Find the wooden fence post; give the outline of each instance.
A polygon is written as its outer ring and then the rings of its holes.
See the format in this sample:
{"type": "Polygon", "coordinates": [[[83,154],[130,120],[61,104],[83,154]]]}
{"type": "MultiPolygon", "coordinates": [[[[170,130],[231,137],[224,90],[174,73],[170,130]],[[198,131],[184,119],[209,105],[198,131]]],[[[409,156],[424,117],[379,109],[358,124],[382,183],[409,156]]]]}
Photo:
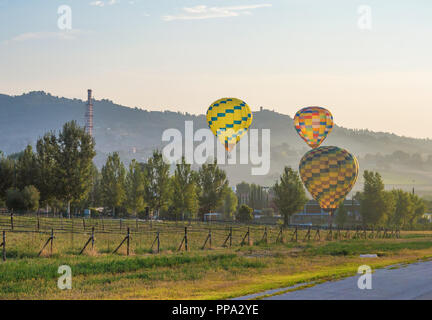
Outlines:
{"type": "Polygon", "coordinates": [[[185,247],[185,251],[188,251],[188,244],[187,231],[187,227],[185,227],[184,236],[180,245],[178,249],[178,251],[180,251],[184,243],[185,247]]]}
{"type": "Polygon", "coordinates": [[[319,241],[320,241],[320,228],[318,225],[317,230],[314,236],[314,240],[316,240],[317,236],[319,241]]]}
{"type": "Polygon", "coordinates": [[[53,248],[54,232],[52,228],[51,230],[51,241],[50,250],[52,256],[53,253],[53,248]]]}
{"type": "Polygon", "coordinates": [[[6,233],[4,230],[2,233],[2,245],[1,243],[2,249],[2,260],[5,261],[6,261],[6,233]]]}
{"type": "Polygon", "coordinates": [[[160,251],[160,233],[161,232],[157,231],[156,236],[151,246],[151,249],[150,249],[153,253],[153,249],[155,242],[157,245],[157,253],[161,252],[160,251]]]}
{"type": "Polygon", "coordinates": [[[127,231],[127,256],[129,256],[130,252],[130,229],[128,226],[127,231]]]}
{"type": "Polygon", "coordinates": [[[282,243],[284,242],[283,235],[283,226],[281,226],[275,242],[277,243],[279,240],[281,244],[282,243]]]}
{"type": "Polygon", "coordinates": [[[226,238],[223,244],[222,243],[222,247],[226,247],[227,246],[226,244],[228,241],[229,239],[229,247],[233,246],[232,245],[232,227],[230,227],[228,236],[226,238]]]}
{"type": "Polygon", "coordinates": [[[265,242],[267,244],[268,242],[267,237],[268,239],[267,234],[267,227],[265,227],[262,239],[261,241],[265,242]]]}
{"type": "Polygon", "coordinates": [[[95,240],[94,235],[94,227],[92,227],[92,232],[90,237],[87,241],[82,249],[79,254],[81,255],[84,251],[90,242],[91,242],[92,246],[92,251],[94,248],[94,244],[95,240]]]}
{"type": "Polygon", "coordinates": [[[248,245],[250,245],[250,237],[249,235],[250,229],[248,226],[248,230],[244,236],[241,242],[241,246],[243,246],[245,242],[246,238],[248,238],[248,245]]]}
{"type": "Polygon", "coordinates": [[[308,241],[310,240],[311,226],[310,227],[309,225],[308,230],[305,236],[303,241],[307,240],[306,239],[307,237],[308,241]]]}
{"type": "Polygon", "coordinates": [[[10,223],[12,232],[14,230],[14,226],[13,213],[11,213],[10,218],[10,223]]]}
{"type": "Polygon", "coordinates": [[[92,228],[91,240],[92,244],[92,250],[94,250],[95,237],[94,239],[95,228],[93,226],[92,228]]]}
{"type": "Polygon", "coordinates": [[[83,228],[85,232],[86,229],[85,220],[84,217],[82,220],[83,224],[83,228]]]}
{"type": "Polygon", "coordinates": [[[208,241],[210,250],[211,248],[211,229],[209,229],[209,232],[207,237],[202,247],[203,251],[204,250],[207,243],[208,241]]]}
{"type": "Polygon", "coordinates": [[[185,251],[188,251],[188,236],[187,227],[185,227],[185,251]]]}
{"type": "Polygon", "coordinates": [[[327,235],[327,239],[331,241],[332,239],[333,241],[333,235],[332,224],[329,225],[329,230],[327,235]]]}
{"type": "Polygon", "coordinates": [[[298,230],[297,226],[296,226],[293,234],[291,238],[291,241],[294,241],[294,238],[296,243],[298,239],[298,238],[297,234],[298,230]]]}
{"type": "Polygon", "coordinates": [[[127,241],[127,254],[129,257],[130,247],[130,230],[128,226],[127,230],[127,234],[126,237],[122,240],[118,247],[113,251],[113,254],[117,252],[120,247],[122,246],[125,241],[127,241]]]}

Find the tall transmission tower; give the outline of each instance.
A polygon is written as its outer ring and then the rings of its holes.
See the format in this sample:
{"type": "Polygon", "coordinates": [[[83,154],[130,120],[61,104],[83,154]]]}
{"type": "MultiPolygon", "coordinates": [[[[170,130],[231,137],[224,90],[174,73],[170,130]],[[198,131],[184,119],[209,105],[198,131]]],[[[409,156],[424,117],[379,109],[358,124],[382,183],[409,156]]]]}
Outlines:
{"type": "Polygon", "coordinates": [[[93,111],[92,94],[92,90],[90,89],[88,89],[88,93],[87,108],[85,116],[86,120],[85,131],[91,136],[93,136],[93,111]]]}

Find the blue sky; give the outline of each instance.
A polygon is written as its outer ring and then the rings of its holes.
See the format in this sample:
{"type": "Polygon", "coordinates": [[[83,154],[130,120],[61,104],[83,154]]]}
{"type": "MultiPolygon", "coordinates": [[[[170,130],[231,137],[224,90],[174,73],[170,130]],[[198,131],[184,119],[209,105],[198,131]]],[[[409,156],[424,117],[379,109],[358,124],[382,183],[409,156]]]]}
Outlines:
{"type": "Polygon", "coordinates": [[[428,0],[326,0],[207,0],[196,1],[168,0],[0,0],[0,93],[17,94],[33,90],[45,90],[55,95],[85,99],[86,88],[93,88],[96,98],[107,98],[124,105],[155,110],[169,109],[202,114],[215,99],[226,96],[241,97],[255,110],[262,106],[292,115],[303,106],[318,105],[330,108],[338,124],[352,128],[366,128],[417,137],[432,137],[429,129],[432,103],[431,77],[432,65],[432,2],[428,0]],[[59,5],[69,5],[72,11],[72,30],[60,30],[57,25],[59,5]],[[371,30],[359,29],[359,5],[371,8],[371,30]]]}

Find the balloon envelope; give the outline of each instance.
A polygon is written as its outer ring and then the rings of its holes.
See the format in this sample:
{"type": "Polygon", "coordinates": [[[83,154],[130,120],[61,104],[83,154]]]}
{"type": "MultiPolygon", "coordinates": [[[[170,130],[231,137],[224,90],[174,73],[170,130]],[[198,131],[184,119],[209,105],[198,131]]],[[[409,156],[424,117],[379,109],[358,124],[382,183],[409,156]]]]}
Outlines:
{"type": "Polygon", "coordinates": [[[333,127],[333,117],[331,113],[326,109],[321,107],[307,107],[302,109],[297,112],[294,118],[294,125],[297,132],[300,136],[310,147],[315,148],[319,146],[323,142],[327,136],[331,131],[333,127]]]}
{"type": "Polygon", "coordinates": [[[219,139],[224,145],[227,150],[230,151],[247,131],[252,122],[253,116],[249,106],[244,101],[234,98],[223,98],[216,101],[208,108],[206,117],[210,129],[219,139]]]}
{"type": "Polygon", "coordinates": [[[310,150],[304,155],[300,162],[299,169],[301,178],[306,188],[323,209],[327,211],[333,211],[338,207],[340,202],[345,199],[346,195],[351,191],[358,177],[359,168],[357,159],[351,154],[347,150],[332,146],[325,146],[310,150]]]}

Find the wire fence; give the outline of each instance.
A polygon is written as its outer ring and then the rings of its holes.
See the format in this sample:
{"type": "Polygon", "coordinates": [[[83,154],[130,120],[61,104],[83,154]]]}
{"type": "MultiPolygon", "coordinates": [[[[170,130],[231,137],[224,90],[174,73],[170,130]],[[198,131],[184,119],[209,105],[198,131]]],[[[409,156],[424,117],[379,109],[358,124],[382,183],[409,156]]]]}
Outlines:
{"type": "Polygon", "coordinates": [[[118,253],[124,255],[197,250],[205,250],[218,248],[307,241],[331,241],[355,239],[400,238],[400,229],[392,229],[354,226],[347,228],[329,228],[317,226],[299,226],[251,225],[217,222],[178,221],[174,222],[135,219],[89,218],[57,218],[29,215],[0,214],[0,220],[2,259],[6,261],[6,257],[17,258],[44,256],[56,254],[76,255],[85,254],[107,254],[118,253]]]}

